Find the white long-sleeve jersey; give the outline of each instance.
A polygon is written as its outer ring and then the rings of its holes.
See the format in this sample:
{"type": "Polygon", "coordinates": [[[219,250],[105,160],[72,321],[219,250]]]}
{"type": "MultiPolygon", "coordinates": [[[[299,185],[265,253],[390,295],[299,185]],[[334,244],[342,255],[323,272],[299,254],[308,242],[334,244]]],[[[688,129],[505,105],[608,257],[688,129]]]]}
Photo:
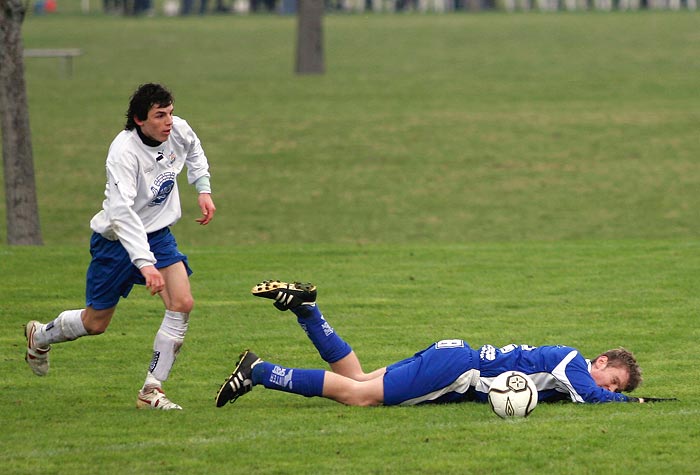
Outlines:
{"type": "Polygon", "coordinates": [[[133,264],[139,268],[155,264],[156,260],[148,245],[147,234],[164,228],[177,222],[181,216],[180,199],[176,177],[186,165],[188,183],[192,184],[201,177],[210,177],[208,162],[199,139],[187,122],[174,115],[172,129],[167,141],[155,147],[144,144],[136,130],[124,130],[117,135],[110,146],[106,162],[107,180],[102,210],[94,216],[90,222],[91,229],[109,240],[119,240],[127,251],[133,264]]]}

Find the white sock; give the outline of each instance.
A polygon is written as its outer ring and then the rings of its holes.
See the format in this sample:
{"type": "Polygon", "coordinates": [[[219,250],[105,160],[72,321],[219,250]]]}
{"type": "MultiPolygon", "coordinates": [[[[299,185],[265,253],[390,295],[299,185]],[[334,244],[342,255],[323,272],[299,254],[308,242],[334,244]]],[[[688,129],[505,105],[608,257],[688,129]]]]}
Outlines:
{"type": "Polygon", "coordinates": [[[42,325],[34,335],[34,344],[38,347],[45,347],[53,343],[57,343],[74,340],[88,334],[83,325],[81,317],[83,309],[77,310],[68,310],[63,312],[55,319],[51,322],[42,325]]]}
{"type": "Polygon", "coordinates": [[[182,345],[188,326],[189,314],[166,310],[162,323],[156,335],[153,348],[153,357],[149,369],[149,374],[159,382],[166,381],[182,345]]]}
{"type": "Polygon", "coordinates": [[[153,376],[153,374],[149,371],[147,374],[146,379],[143,386],[141,390],[144,394],[148,390],[155,388],[161,388],[162,386],[162,382],[153,376]]]}

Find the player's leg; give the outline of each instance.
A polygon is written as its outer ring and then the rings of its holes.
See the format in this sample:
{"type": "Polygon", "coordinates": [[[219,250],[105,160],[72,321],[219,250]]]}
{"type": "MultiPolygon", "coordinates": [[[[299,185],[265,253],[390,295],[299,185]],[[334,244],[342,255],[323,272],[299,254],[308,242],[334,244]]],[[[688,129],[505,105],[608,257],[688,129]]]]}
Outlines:
{"type": "Polygon", "coordinates": [[[384,389],[382,373],[364,381],[357,381],[335,373],[327,372],[325,374],[323,389],[323,397],[331,399],[346,405],[357,406],[376,406],[383,404],[383,395],[384,389]]]}
{"type": "Polygon", "coordinates": [[[188,271],[183,262],[181,261],[158,270],[163,276],[165,283],[164,289],[160,294],[165,306],[165,312],[160,326],[156,334],[153,345],[153,356],[143,385],[139,393],[137,407],[156,407],[160,409],[182,409],[179,405],[173,403],[166,398],[162,390],[162,384],[167,380],[184,341],[189,322],[189,316],[194,304],[191,292],[188,271]]]}
{"type": "Polygon", "coordinates": [[[165,267],[159,269],[165,281],[165,285],[164,289],[160,294],[165,306],[169,310],[184,313],[190,313],[194,306],[194,300],[192,296],[189,278],[189,272],[183,261],[179,261],[169,266],[165,267]]]}
{"type": "Polygon", "coordinates": [[[32,340],[32,347],[47,347],[52,344],[75,340],[76,339],[89,334],[94,335],[102,333],[110,321],[115,309],[114,307],[100,311],[96,311],[91,306],[84,309],[68,310],[61,312],[53,321],[43,324],[35,321],[31,322],[27,325],[27,338],[32,340]]]}
{"type": "Polygon", "coordinates": [[[363,374],[359,360],[348,343],[339,335],[326,319],[318,306],[314,305],[301,305],[290,310],[296,315],[298,323],[314,346],[323,360],[331,366],[332,370],[351,378],[355,374],[363,374]]]}
{"type": "Polygon", "coordinates": [[[127,253],[118,241],[110,241],[93,232],[90,250],[93,257],[87,271],[86,282],[86,308],[65,311],[52,321],[46,324],[35,321],[29,321],[25,327],[25,335],[27,339],[27,351],[25,359],[34,373],[41,376],[47,374],[49,367],[48,355],[51,344],[74,340],[83,336],[102,334],[110,323],[120,297],[128,295],[131,288],[132,266],[127,253]]]}
{"type": "Polygon", "coordinates": [[[216,405],[220,407],[248,392],[256,385],[261,385],[269,389],[301,395],[308,397],[324,397],[347,405],[360,406],[381,405],[383,400],[383,377],[379,375],[373,379],[365,381],[359,381],[328,371],[313,369],[290,368],[264,361],[249,351],[242,354],[236,367],[230,377],[224,382],[216,396],[216,405]]]}
{"type": "MultiPolygon", "coordinates": [[[[187,270],[183,262],[178,262],[170,266],[159,269],[165,279],[165,288],[160,294],[165,306],[165,312],[160,326],[156,334],[153,346],[153,356],[149,372],[151,386],[156,386],[160,387],[162,382],[166,381],[182,346],[189,324],[189,316],[194,304],[190,289],[190,284],[187,270]]],[[[144,389],[149,385],[145,384],[144,389]]]]}
{"type": "Polygon", "coordinates": [[[275,307],[282,311],[289,310],[295,314],[298,322],[319,353],[322,359],[330,365],[332,371],[341,375],[360,381],[374,378],[374,373],[365,373],[357,356],[349,344],[340,337],[335,330],[327,321],[316,303],[317,290],[315,285],[308,283],[290,283],[268,280],[254,286],[251,293],[256,296],[275,300],[275,307]]]}
{"type": "Polygon", "coordinates": [[[321,396],[348,405],[359,406],[380,405],[383,400],[383,383],[381,375],[365,381],[360,381],[332,372],[314,369],[289,368],[265,361],[261,361],[252,369],[251,378],[253,385],[262,385],[268,389],[289,392],[309,397],[314,396],[321,396]]]}
{"type": "Polygon", "coordinates": [[[99,335],[105,332],[110,324],[116,309],[116,305],[105,309],[96,309],[92,306],[87,306],[82,313],[82,322],[86,332],[90,335],[99,335]]]}
{"type": "Polygon", "coordinates": [[[49,368],[48,355],[52,344],[60,343],[74,340],[87,335],[94,335],[102,333],[109,323],[116,307],[97,311],[90,306],[85,309],[68,310],[59,314],[53,321],[43,324],[37,321],[29,321],[25,327],[25,336],[27,340],[27,347],[25,359],[34,373],[40,376],[47,375],[49,368]]]}
{"type": "Polygon", "coordinates": [[[303,305],[290,310],[297,316],[298,322],[318,351],[323,360],[327,362],[333,372],[357,381],[366,381],[371,380],[384,373],[384,368],[369,373],[365,373],[358,357],[351,347],[335,330],[328,322],[317,305],[309,306],[303,305]]]}
{"type": "Polygon", "coordinates": [[[172,403],[162,391],[162,383],[167,380],[184,340],[188,327],[190,313],[194,305],[190,287],[189,276],[192,272],[187,263],[187,257],[178,250],[176,241],[168,227],[148,235],[149,245],[157,260],[156,266],[163,276],[165,283],[163,291],[159,294],[163,301],[165,308],[163,319],[154,339],[152,359],[137,400],[137,408],[149,407],[163,410],[182,409],[179,405],[172,403]]]}
{"type": "Polygon", "coordinates": [[[338,374],[352,379],[358,381],[366,381],[371,380],[383,375],[385,371],[385,368],[380,368],[369,373],[365,373],[357,356],[353,350],[347,356],[335,362],[329,364],[331,371],[338,374]]]}

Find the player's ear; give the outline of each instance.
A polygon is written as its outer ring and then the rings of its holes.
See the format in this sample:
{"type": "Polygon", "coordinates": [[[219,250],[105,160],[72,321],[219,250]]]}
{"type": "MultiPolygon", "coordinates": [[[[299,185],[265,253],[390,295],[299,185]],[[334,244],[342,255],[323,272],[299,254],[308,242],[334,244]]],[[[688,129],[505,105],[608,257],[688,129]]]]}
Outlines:
{"type": "Polygon", "coordinates": [[[607,365],[608,361],[608,357],[604,355],[602,355],[597,358],[595,362],[595,366],[600,369],[604,369],[607,365]]]}

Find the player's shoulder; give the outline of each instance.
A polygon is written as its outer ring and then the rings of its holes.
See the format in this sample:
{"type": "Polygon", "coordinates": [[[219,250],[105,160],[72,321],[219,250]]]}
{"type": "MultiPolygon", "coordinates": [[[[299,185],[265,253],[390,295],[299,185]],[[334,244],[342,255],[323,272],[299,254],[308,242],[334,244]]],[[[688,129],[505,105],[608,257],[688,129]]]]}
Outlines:
{"type": "Polygon", "coordinates": [[[109,155],[120,154],[126,150],[134,147],[134,141],[138,136],[135,130],[126,130],[126,129],[119,132],[115,137],[111,143],[109,149],[109,155]]]}
{"type": "Polygon", "coordinates": [[[545,345],[537,348],[540,352],[542,354],[551,361],[556,360],[560,361],[566,359],[567,361],[578,360],[584,361],[584,359],[579,350],[573,347],[564,345],[545,345]]]}
{"type": "Polygon", "coordinates": [[[542,345],[538,347],[537,348],[548,351],[563,353],[568,353],[572,351],[574,351],[578,352],[579,351],[575,348],[567,345],[542,345]]]}
{"type": "Polygon", "coordinates": [[[557,345],[553,348],[555,348],[556,353],[562,356],[565,356],[571,359],[579,358],[583,359],[583,357],[578,349],[571,346],[565,345],[557,345]]]}
{"type": "Polygon", "coordinates": [[[175,139],[182,142],[189,142],[195,139],[196,135],[193,129],[188,122],[184,119],[178,116],[173,116],[173,122],[171,136],[175,139]]]}
{"type": "Polygon", "coordinates": [[[174,115],[172,117],[174,127],[175,125],[179,125],[188,124],[186,120],[180,116],[174,115]]]}
{"type": "Polygon", "coordinates": [[[123,129],[115,136],[112,142],[112,146],[123,144],[131,140],[134,135],[136,134],[135,130],[129,130],[123,129]]]}
{"type": "Polygon", "coordinates": [[[178,116],[173,116],[173,129],[182,131],[191,130],[192,130],[191,126],[189,124],[186,120],[178,116]]]}

